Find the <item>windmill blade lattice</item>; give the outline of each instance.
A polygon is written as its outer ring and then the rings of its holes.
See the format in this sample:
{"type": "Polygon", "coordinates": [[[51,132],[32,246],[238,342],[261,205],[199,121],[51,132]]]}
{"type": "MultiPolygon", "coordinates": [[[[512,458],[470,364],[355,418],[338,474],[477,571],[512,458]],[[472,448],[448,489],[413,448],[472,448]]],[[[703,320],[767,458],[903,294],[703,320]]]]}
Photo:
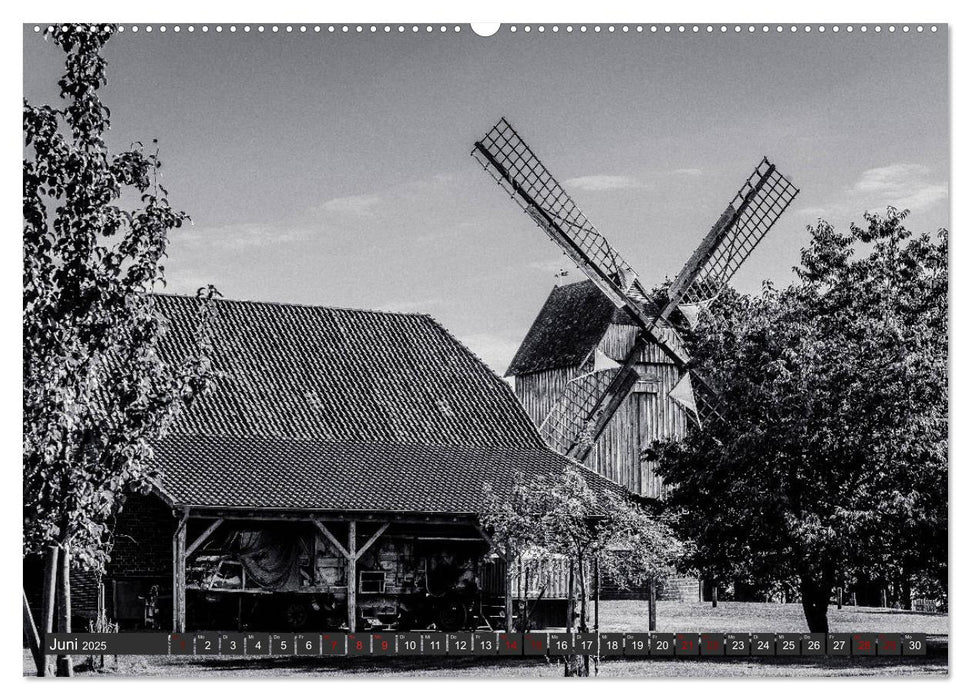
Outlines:
{"type": "Polygon", "coordinates": [[[475,146],[472,154],[523,209],[563,250],[619,308],[628,304],[628,295],[637,285],[637,274],[588,219],[573,200],[506,119],[502,118],[475,146]]]}
{"type": "Polygon", "coordinates": [[[709,384],[693,372],[674,331],[666,323],[674,309],[682,305],[698,305],[716,298],[797,195],[799,191],[764,157],[668,289],[668,303],[659,311],[649,309],[644,288],[632,266],[610,245],[504,117],[475,144],[472,155],[541,229],[564,251],[616,307],[626,309],[639,331],[620,368],[588,373],[570,381],[539,429],[552,448],[582,461],[623,400],[628,396],[638,378],[636,363],[650,341],[663,351],[683,374],[691,391],[678,400],[702,422],[719,417],[718,397],[709,384]]]}
{"type": "Polygon", "coordinates": [[[570,454],[578,446],[587,451],[599,435],[594,429],[599,413],[605,406],[605,399],[611,395],[610,388],[615,384],[628,392],[638,378],[637,371],[625,368],[619,368],[586,373],[571,380],[540,426],[540,432],[547,444],[562,454],[570,454]]]}
{"type": "Polygon", "coordinates": [[[675,280],[669,289],[669,311],[676,304],[696,304],[708,301],[718,296],[741,266],[800,191],[764,157],[675,280]]]}

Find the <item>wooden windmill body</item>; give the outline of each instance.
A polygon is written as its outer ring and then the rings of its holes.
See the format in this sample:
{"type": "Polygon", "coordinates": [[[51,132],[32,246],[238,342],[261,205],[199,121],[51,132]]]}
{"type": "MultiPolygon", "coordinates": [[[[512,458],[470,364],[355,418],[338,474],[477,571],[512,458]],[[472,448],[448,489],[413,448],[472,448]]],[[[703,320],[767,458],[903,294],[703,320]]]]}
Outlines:
{"type": "MultiPolygon", "coordinates": [[[[639,330],[624,311],[618,309],[589,281],[554,287],[505,374],[514,378],[516,394],[536,425],[541,425],[571,381],[598,368],[608,369],[623,363],[639,330]]],[[[678,367],[655,344],[648,344],[640,353],[635,365],[638,380],[584,460],[588,467],[638,494],[660,499],[663,485],[654,472],[654,463],[641,460],[641,450],[657,439],[684,436],[690,417],[668,395],[680,379],[678,367]]]]}

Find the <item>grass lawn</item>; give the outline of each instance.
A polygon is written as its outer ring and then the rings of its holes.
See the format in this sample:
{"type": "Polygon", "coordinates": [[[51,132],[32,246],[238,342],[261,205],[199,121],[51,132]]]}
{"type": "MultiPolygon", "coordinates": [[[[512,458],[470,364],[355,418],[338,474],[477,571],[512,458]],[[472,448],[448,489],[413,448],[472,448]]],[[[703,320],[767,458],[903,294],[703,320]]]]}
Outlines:
{"type": "MultiPolygon", "coordinates": [[[[808,632],[801,604],[778,604],[719,602],[718,608],[712,608],[710,603],[688,603],[659,601],[657,605],[657,629],[666,632],[808,632]]],[[[920,613],[881,608],[844,607],[840,610],[829,608],[830,632],[921,632],[931,635],[948,635],[948,619],[947,615],[920,613]]],[[[606,601],[601,604],[600,627],[602,631],[641,632],[647,629],[648,610],[647,601],[606,601]]]]}
{"type": "MultiPolygon", "coordinates": [[[[882,609],[846,607],[829,611],[832,632],[922,632],[929,635],[928,656],[907,658],[869,657],[805,657],[689,659],[603,659],[599,664],[599,677],[616,677],[873,676],[947,675],[948,668],[948,616],[914,613],[882,609]]],[[[428,658],[346,658],[338,659],[289,657],[257,658],[116,657],[103,672],[78,674],[108,677],[326,677],[330,676],[405,677],[484,677],[495,678],[562,677],[562,667],[554,661],[541,658],[434,657],[428,658]]],[[[709,604],[660,602],[658,606],[658,631],[759,632],[806,632],[800,605],[721,602],[715,610],[709,604]]],[[[600,625],[602,631],[646,631],[647,607],[643,601],[608,601],[601,604],[600,625]]],[[[33,675],[34,669],[29,653],[24,651],[24,675],[33,675]]]]}

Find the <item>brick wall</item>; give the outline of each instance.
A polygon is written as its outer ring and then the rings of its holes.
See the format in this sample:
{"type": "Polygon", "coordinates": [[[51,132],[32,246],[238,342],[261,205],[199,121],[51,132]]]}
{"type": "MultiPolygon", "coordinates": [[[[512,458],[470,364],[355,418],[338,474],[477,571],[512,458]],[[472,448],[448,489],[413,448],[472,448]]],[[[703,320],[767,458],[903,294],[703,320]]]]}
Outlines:
{"type": "Polygon", "coordinates": [[[117,519],[114,547],[108,569],[108,575],[113,578],[136,577],[170,577],[172,572],[172,539],[176,522],[171,509],[154,495],[131,494],[126,501],[117,519]]]}
{"type": "Polygon", "coordinates": [[[73,632],[88,632],[87,621],[96,619],[98,612],[98,583],[97,576],[91,572],[74,569],[70,573],[71,593],[72,626],[73,632]],[[83,620],[83,626],[78,626],[78,623],[83,620]]]}

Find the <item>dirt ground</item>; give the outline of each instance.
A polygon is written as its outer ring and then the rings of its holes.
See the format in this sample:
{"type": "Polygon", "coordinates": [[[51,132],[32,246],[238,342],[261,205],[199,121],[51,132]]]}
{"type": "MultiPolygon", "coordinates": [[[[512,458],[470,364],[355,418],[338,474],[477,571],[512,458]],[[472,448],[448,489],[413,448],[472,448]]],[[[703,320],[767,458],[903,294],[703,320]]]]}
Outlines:
{"type": "MultiPolygon", "coordinates": [[[[948,616],[881,609],[844,607],[830,612],[831,632],[922,632],[929,635],[927,657],[894,658],[882,657],[806,657],[686,659],[602,659],[597,666],[597,677],[711,677],[784,676],[803,677],[830,676],[945,676],[948,672],[948,616]]],[[[105,670],[91,672],[80,667],[83,659],[75,658],[79,677],[314,677],[341,676],[394,677],[479,677],[499,678],[562,677],[562,666],[553,659],[539,658],[429,657],[380,659],[362,658],[235,657],[231,658],[133,657],[108,657],[105,670]]],[[[721,602],[715,610],[708,604],[662,603],[658,604],[658,631],[676,632],[802,632],[806,629],[800,605],[721,602]]],[[[646,631],[647,606],[643,601],[610,601],[600,604],[600,631],[646,631]]],[[[34,675],[30,654],[24,651],[24,675],[34,675]]]]}

